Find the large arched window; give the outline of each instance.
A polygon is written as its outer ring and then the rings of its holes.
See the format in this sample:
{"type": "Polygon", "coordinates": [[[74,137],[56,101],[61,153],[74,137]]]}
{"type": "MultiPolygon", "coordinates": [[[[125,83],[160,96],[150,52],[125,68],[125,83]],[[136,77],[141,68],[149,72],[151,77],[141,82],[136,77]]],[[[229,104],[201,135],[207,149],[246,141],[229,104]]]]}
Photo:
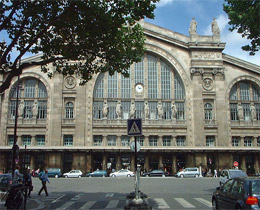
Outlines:
{"type": "Polygon", "coordinates": [[[236,121],[240,120],[249,121],[260,120],[260,91],[259,87],[253,83],[249,81],[241,81],[237,83],[231,88],[229,99],[230,101],[230,113],[231,121],[236,121]]]}
{"type": "Polygon", "coordinates": [[[130,115],[131,105],[134,104],[135,110],[135,118],[141,118],[149,120],[155,120],[159,119],[170,120],[174,118],[178,120],[185,120],[185,89],[182,81],[176,70],[166,61],[159,56],[152,54],[146,54],[139,63],[135,63],[128,69],[129,77],[124,77],[121,73],[116,73],[112,76],[107,73],[100,73],[95,84],[93,95],[94,95],[93,112],[93,119],[103,119],[105,118],[110,120],[123,119],[127,119],[131,117],[130,115]],[[176,110],[172,111],[173,103],[176,110]],[[158,111],[161,106],[162,111],[158,111]],[[145,108],[146,104],[148,108],[145,108]]]}
{"type": "MultiPolygon", "coordinates": [[[[18,111],[18,116],[23,119],[26,120],[32,119],[34,117],[38,119],[45,119],[47,115],[47,93],[45,85],[39,80],[34,78],[25,78],[20,81],[19,93],[18,106],[19,106],[18,111]]],[[[9,112],[9,116],[12,120],[13,119],[15,118],[16,108],[17,85],[17,83],[16,82],[13,87],[12,86],[10,96],[9,112]]]]}

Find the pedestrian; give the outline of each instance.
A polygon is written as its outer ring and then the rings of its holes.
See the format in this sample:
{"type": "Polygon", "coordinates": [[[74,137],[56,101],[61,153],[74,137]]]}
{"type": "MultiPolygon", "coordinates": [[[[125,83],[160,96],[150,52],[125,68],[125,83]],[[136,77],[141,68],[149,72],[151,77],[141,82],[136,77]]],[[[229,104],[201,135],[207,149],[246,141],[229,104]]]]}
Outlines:
{"type": "Polygon", "coordinates": [[[27,172],[24,177],[24,181],[26,188],[27,186],[26,191],[26,195],[30,198],[31,191],[33,190],[32,179],[30,171],[30,169],[27,169],[27,172]]]}
{"type": "Polygon", "coordinates": [[[214,172],[214,177],[218,177],[217,173],[217,169],[215,169],[214,172]]]}
{"type": "Polygon", "coordinates": [[[19,184],[19,180],[22,180],[22,175],[19,171],[20,167],[19,165],[16,165],[16,168],[14,172],[14,181],[13,179],[14,183],[15,184],[19,184]]]}
{"type": "Polygon", "coordinates": [[[48,196],[47,187],[46,186],[46,182],[50,183],[48,177],[48,172],[46,168],[45,170],[41,176],[40,178],[42,182],[42,187],[38,193],[39,197],[43,189],[45,192],[46,196],[48,196]]]}

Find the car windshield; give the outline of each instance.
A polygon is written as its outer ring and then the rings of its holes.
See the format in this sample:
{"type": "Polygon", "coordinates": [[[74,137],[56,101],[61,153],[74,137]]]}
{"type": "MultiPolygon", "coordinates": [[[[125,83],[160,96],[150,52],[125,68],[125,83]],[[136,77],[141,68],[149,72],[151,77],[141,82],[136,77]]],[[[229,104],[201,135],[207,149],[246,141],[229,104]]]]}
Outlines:
{"type": "Polygon", "coordinates": [[[230,176],[231,178],[242,177],[247,177],[247,175],[242,171],[237,170],[235,171],[230,171],[230,176]]]}
{"type": "Polygon", "coordinates": [[[256,194],[260,195],[260,180],[256,180],[252,181],[252,194],[256,194]]]}

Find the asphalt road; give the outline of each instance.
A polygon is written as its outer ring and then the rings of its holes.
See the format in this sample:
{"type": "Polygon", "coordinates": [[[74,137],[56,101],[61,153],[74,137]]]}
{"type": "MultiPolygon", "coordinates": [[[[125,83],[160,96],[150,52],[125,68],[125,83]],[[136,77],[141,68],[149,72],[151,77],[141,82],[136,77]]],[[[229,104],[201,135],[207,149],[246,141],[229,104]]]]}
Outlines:
{"type": "MultiPolygon", "coordinates": [[[[77,178],[50,178],[50,184],[47,184],[49,194],[48,198],[43,191],[40,197],[37,194],[41,186],[41,181],[37,178],[33,179],[34,190],[30,199],[28,199],[27,205],[28,209],[110,209],[122,209],[130,201],[125,197],[134,191],[134,178],[109,178],[90,178],[84,177],[79,179],[77,178]]],[[[141,179],[141,191],[148,196],[145,200],[153,209],[212,209],[211,204],[211,195],[219,183],[219,178],[183,178],[185,179],[170,177],[151,178],[145,177],[141,179]]],[[[3,206],[3,203],[0,203],[0,210],[3,206]]]]}

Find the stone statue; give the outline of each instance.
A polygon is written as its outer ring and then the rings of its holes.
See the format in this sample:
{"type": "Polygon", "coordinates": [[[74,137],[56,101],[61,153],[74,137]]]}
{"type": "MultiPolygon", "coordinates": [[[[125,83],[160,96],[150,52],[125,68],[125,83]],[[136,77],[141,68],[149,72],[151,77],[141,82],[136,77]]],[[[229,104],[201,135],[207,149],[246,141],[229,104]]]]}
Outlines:
{"type": "Polygon", "coordinates": [[[24,109],[24,105],[23,101],[21,101],[18,108],[18,117],[23,117],[24,109]]]}
{"type": "Polygon", "coordinates": [[[176,119],[177,108],[175,103],[173,102],[172,101],[171,108],[171,119],[176,119]]]}
{"type": "Polygon", "coordinates": [[[159,102],[157,106],[158,114],[159,119],[162,119],[163,115],[163,108],[161,102],[159,102]]]}
{"type": "Polygon", "coordinates": [[[122,108],[121,103],[119,100],[116,106],[116,111],[117,119],[121,119],[122,108]]]}
{"type": "Polygon", "coordinates": [[[38,106],[37,102],[34,102],[33,106],[32,107],[32,113],[33,117],[37,117],[38,111],[38,106]]]}
{"type": "Polygon", "coordinates": [[[190,35],[197,34],[197,22],[196,22],[194,17],[193,16],[191,23],[190,22],[189,33],[190,35]]]}
{"type": "Polygon", "coordinates": [[[148,102],[145,102],[145,108],[144,106],[145,115],[145,119],[149,119],[149,107],[148,102]]]}
{"type": "Polygon", "coordinates": [[[252,120],[256,120],[256,109],[253,103],[252,102],[250,108],[251,114],[251,118],[252,120]]]}
{"type": "Polygon", "coordinates": [[[102,112],[103,114],[103,118],[107,118],[108,111],[108,107],[107,102],[104,102],[102,112]]]}
{"type": "Polygon", "coordinates": [[[214,17],[211,25],[213,35],[220,35],[220,30],[218,26],[217,22],[214,17]]]}
{"type": "Polygon", "coordinates": [[[243,108],[241,104],[238,104],[238,108],[237,106],[239,120],[243,120],[244,119],[243,112],[243,108]]]}
{"type": "Polygon", "coordinates": [[[136,103],[132,102],[130,108],[130,119],[133,119],[135,117],[136,107],[135,109],[135,104],[136,103]]]}

